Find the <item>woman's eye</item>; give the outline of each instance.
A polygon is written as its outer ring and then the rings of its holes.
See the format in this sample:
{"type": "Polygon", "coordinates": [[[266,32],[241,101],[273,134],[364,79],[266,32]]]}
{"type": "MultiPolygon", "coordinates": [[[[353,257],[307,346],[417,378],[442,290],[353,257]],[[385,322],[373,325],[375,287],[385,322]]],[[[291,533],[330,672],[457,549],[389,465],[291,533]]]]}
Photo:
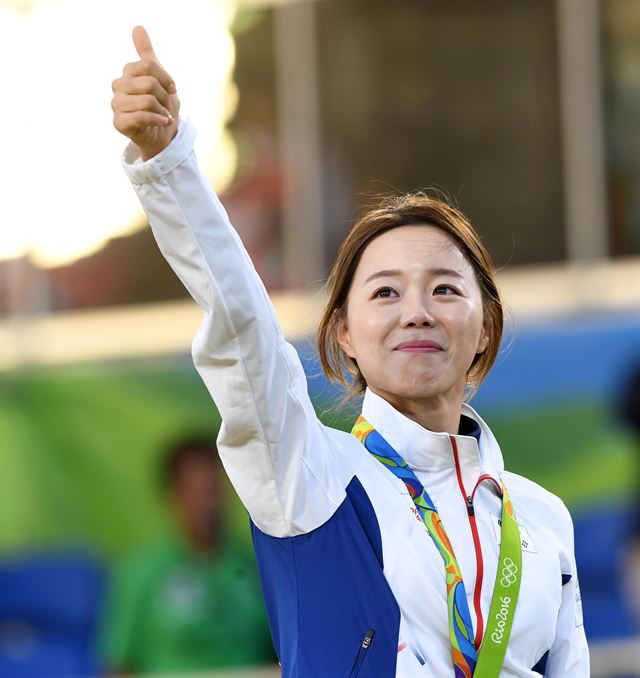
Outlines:
{"type": "Polygon", "coordinates": [[[434,294],[439,295],[443,295],[458,294],[456,289],[448,285],[438,285],[434,290],[434,294]]]}
{"type": "Polygon", "coordinates": [[[388,287],[384,287],[377,290],[374,295],[375,298],[389,298],[395,293],[393,289],[388,287]]]}

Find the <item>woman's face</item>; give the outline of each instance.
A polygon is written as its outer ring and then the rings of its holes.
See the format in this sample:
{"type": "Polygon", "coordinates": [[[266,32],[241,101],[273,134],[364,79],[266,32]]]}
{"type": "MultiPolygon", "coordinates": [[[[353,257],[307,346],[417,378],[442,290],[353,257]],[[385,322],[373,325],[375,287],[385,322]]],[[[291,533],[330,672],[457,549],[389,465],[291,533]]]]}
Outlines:
{"type": "Polygon", "coordinates": [[[443,397],[462,401],[467,373],[476,354],[484,351],[488,342],[488,332],[484,325],[482,295],[472,267],[450,237],[438,228],[428,225],[397,227],[382,234],[369,243],[363,252],[349,291],[346,319],[339,327],[338,340],[343,350],[355,360],[368,385],[373,391],[401,409],[403,400],[419,400],[443,397]]]}

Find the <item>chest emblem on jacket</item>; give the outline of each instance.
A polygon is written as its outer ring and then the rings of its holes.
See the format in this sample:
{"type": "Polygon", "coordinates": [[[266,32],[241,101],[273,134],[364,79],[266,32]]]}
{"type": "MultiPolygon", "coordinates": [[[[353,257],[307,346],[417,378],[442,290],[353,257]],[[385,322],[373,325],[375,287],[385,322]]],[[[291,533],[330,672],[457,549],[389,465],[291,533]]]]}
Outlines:
{"type": "MultiPolygon", "coordinates": [[[[524,524],[519,522],[518,525],[520,533],[522,549],[524,552],[537,553],[537,550],[524,524]]],[[[501,542],[501,523],[502,525],[501,517],[493,514],[491,514],[491,518],[495,536],[498,546],[501,542]]]]}

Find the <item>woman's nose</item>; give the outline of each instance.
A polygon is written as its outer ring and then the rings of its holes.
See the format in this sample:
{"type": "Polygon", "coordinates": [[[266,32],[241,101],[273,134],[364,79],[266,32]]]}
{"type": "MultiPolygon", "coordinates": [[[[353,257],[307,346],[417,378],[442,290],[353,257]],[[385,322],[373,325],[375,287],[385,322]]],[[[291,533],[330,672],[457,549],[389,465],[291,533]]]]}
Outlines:
{"type": "Polygon", "coordinates": [[[407,295],[403,306],[401,322],[402,326],[408,327],[425,326],[432,326],[435,322],[433,315],[428,304],[422,296],[407,295]]]}

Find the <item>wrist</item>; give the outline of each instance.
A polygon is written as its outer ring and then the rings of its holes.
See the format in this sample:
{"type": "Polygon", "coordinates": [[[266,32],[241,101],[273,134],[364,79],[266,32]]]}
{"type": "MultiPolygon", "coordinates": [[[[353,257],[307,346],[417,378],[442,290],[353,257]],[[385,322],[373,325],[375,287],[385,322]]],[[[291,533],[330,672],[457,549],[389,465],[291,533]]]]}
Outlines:
{"type": "Polygon", "coordinates": [[[179,127],[179,122],[177,119],[172,125],[173,128],[169,137],[163,139],[157,143],[150,145],[141,145],[136,143],[140,157],[144,161],[149,160],[157,155],[170,145],[170,144],[177,135],[179,127]]]}

